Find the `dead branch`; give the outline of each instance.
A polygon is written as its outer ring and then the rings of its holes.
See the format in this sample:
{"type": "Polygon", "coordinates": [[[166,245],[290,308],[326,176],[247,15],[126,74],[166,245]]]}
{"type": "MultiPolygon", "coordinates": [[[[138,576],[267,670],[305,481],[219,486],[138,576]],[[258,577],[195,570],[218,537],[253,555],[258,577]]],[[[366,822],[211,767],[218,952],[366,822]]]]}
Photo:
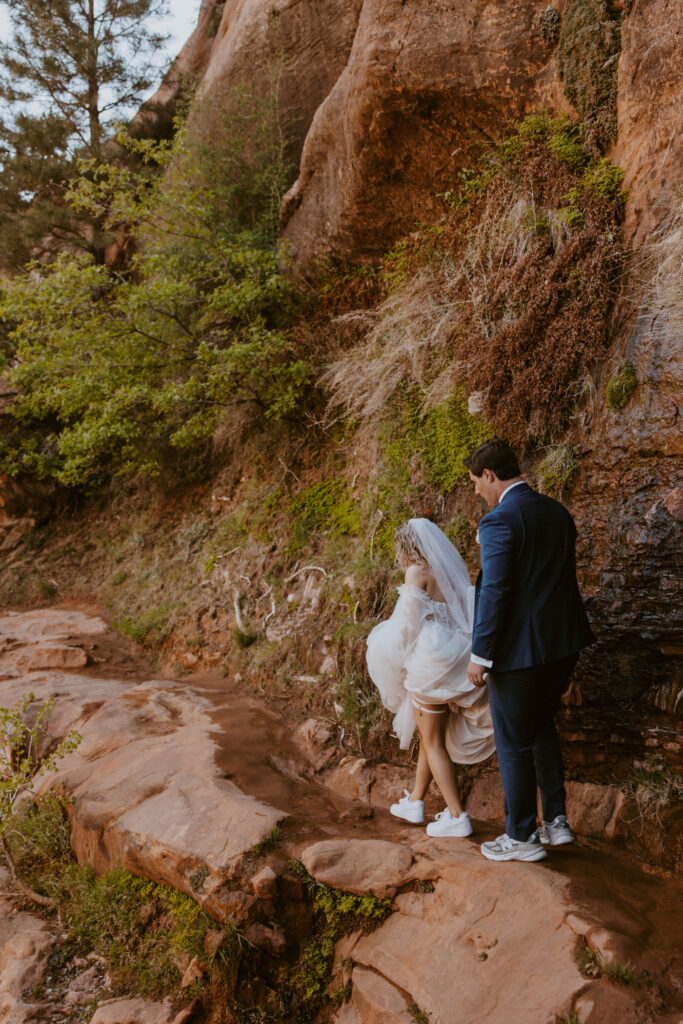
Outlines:
{"type": "Polygon", "coordinates": [[[19,890],[30,900],[42,906],[52,908],[56,907],[56,900],[41,895],[28,886],[20,879],[4,837],[4,835],[0,834],[0,844],[4,856],[6,860],[14,883],[19,890]]]}
{"type": "Polygon", "coordinates": [[[327,571],[323,567],[315,565],[307,565],[297,570],[288,577],[286,578],[285,583],[291,582],[295,578],[301,574],[307,571],[313,571],[311,570],[320,571],[326,578],[328,575],[327,571]]]}

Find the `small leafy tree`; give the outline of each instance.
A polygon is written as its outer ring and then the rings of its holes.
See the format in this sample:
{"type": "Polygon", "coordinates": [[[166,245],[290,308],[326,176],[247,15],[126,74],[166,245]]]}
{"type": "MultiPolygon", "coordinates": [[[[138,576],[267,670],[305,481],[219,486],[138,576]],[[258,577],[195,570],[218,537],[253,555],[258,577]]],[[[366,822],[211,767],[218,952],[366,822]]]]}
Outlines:
{"type": "Polygon", "coordinates": [[[135,238],[139,249],[122,272],[97,264],[92,257],[62,254],[50,268],[34,266],[30,273],[8,284],[0,308],[0,318],[11,325],[9,337],[14,349],[8,376],[17,393],[11,409],[17,429],[0,440],[0,467],[11,475],[27,470],[72,486],[88,485],[114,473],[157,474],[172,450],[200,451],[214,431],[225,407],[251,404],[267,419],[294,416],[312,371],[306,358],[298,353],[287,330],[296,294],[280,269],[287,256],[273,245],[272,200],[286,185],[282,147],[272,107],[245,90],[238,94],[232,119],[253,124],[255,133],[219,132],[210,161],[195,144],[198,132],[179,126],[175,144],[118,136],[139,166],[86,163],[70,194],[76,210],[92,217],[101,216],[112,231],[135,238]],[[267,160],[264,156],[263,136],[274,139],[267,160]]]}
{"type": "Polygon", "coordinates": [[[76,749],[82,738],[76,730],[71,730],[67,736],[50,751],[41,754],[39,750],[40,740],[45,731],[47,720],[55,705],[54,698],[44,700],[39,706],[31,725],[27,719],[27,714],[35,699],[34,693],[27,693],[14,708],[0,707],[0,845],[10,867],[14,880],[21,890],[33,900],[43,905],[52,906],[55,902],[36,893],[22,882],[18,877],[5,837],[15,814],[17,803],[22,794],[31,793],[34,781],[50,772],[55,772],[61,760],[76,749]]]}
{"type": "Polygon", "coordinates": [[[92,244],[92,232],[65,208],[60,187],[74,173],[78,156],[101,160],[105,137],[115,123],[137,106],[160,72],[159,52],[166,37],[150,29],[149,22],[168,13],[167,0],[1,0],[11,23],[11,36],[0,45],[0,96],[6,112],[0,124],[0,264],[17,268],[24,264],[32,246],[52,232],[57,249],[67,244],[86,248],[92,244]]]}

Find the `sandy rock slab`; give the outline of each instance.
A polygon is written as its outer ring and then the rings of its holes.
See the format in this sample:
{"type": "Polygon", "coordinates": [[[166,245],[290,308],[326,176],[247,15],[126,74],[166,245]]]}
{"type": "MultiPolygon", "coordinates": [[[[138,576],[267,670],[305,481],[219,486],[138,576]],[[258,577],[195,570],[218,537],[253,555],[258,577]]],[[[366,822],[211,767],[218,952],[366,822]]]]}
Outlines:
{"type": "Polygon", "coordinates": [[[32,644],[37,641],[66,639],[83,635],[97,635],[106,632],[108,627],[102,619],[79,611],[66,609],[39,609],[28,612],[10,612],[0,616],[0,638],[22,645],[32,644]]]}
{"type": "MultiPolygon", "coordinates": [[[[39,701],[54,697],[56,704],[49,721],[49,731],[55,743],[75,728],[83,738],[76,751],[61,762],[59,772],[40,781],[43,788],[61,784],[75,797],[72,809],[72,841],[79,861],[100,872],[119,865],[194,895],[202,901],[209,898],[212,889],[230,877],[244,853],[267,838],[284,813],[242,792],[233,782],[223,778],[214,760],[214,726],[205,700],[183,686],[163,679],[133,684],[113,679],[98,679],[49,669],[21,673],[3,681],[2,705],[13,705],[31,690],[39,701]],[[189,877],[204,864],[210,872],[197,893],[189,877]]],[[[100,619],[66,611],[40,612],[0,617],[0,636],[10,636],[28,658],[58,636],[98,633],[107,628],[100,619]]],[[[16,647],[0,649],[0,677],[16,654],[16,647]]]]}
{"type": "MultiPolygon", "coordinates": [[[[672,937],[680,927],[670,900],[680,901],[680,888],[674,883],[668,896],[660,891],[659,880],[646,878],[629,862],[616,863],[587,851],[556,853],[537,865],[511,862],[497,866],[483,859],[475,840],[431,840],[422,836],[405,842],[414,859],[410,873],[416,884],[393,898],[392,912],[374,932],[343,937],[335,949],[335,971],[352,959],[351,1000],[337,1012],[333,1024],[401,1024],[416,1019],[418,1009],[436,1024],[548,1024],[576,1012],[585,1024],[674,1024],[670,1012],[679,1003],[683,965],[672,947],[672,937]],[[594,980],[581,976],[575,960],[576,936],[586,936],[591,946],[609,959],[629,960],[643,977],[657,978],[668,992],[669,1005],[665,1011],[651,999],[648,988],[619,985],[602,978],[594,980]]],[[[364,860],[349,849],[349,863],[364,860]]],[[[316,867],[309,848],[308,859],[316,867]]]]}

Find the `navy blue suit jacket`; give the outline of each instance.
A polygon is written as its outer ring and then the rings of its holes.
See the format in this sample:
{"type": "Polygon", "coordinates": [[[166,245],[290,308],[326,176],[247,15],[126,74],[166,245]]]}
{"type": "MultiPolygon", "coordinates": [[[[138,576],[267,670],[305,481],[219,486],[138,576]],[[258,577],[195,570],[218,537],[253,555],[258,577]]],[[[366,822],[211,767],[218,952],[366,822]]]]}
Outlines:
{"type": "Polygon", "coordinates": [[[548,663],[577,652],[594,640],[577,585],[575,563],[576,528],[570,513],[558,502],[521,483],[510,490],[480,522],[481,570],[476,586],[474,626],[472,652],[482,658],[492,661],[494,671],[510,671],[548,663]]]}

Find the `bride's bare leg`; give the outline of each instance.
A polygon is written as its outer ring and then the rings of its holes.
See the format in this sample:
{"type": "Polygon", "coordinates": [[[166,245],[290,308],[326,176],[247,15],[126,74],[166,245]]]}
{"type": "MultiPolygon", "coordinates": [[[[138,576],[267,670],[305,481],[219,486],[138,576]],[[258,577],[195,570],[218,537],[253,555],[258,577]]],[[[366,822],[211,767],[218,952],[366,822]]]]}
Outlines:
{"type": "Polygon", "coordinates": [[[432,775],[424,743],[420,739],[415,783],[410,796],[410,801],[424,800],[427,790],[432,779],[432,775]]]}
{"type": "Polygon", "coordinates": [[[427,711],[416,708],[416,715],[422,751],[424,748],[431,772],[452,816],[457,817],[462,813],[463,808],[455,776],[454,766],[445,748],[445,738],[448,715],[446,706],[445,713],[434,713],[436,709],[427,711]]]}

